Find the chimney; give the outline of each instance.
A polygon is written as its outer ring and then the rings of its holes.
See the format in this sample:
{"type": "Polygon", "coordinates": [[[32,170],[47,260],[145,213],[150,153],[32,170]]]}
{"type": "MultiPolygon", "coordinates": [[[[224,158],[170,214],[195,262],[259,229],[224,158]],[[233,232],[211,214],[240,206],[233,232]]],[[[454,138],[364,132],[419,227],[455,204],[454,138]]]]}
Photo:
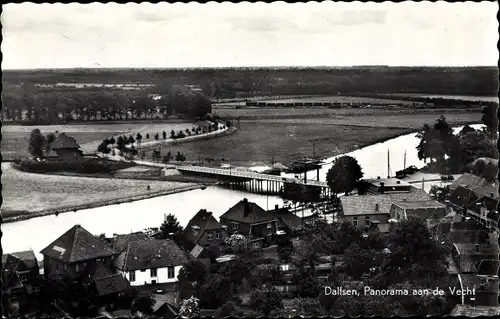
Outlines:
{"type": "Polygon", "coordinates": [[[243,199],[244,207],[244,215],[245,217],[249,215],[250,211],[250,206],[247,198],[245,198],[243,199]]]}
{"type": "Polygon", "coordinates": [[[475,244],[475,251],[478,252],[479,252],[479,244],[475,244]]]}
{"type": "Polygon", "coordinates": [[[395,183],[400,184],[400,180],[396,180],[398,181],[395,183]]]}
{"type": "Polygon", "coordinates": [[[380,188],[380,193],[383,194],[384,194],[384,188],[385,184],[386,183],[382,182],[379,184],[381,185],[380,188]]]}
{"type": "Polygon", "coordinates": [[[375,205],[375,211],[378,212],[379,210],[379,205],[377,202],[375,205]]]}

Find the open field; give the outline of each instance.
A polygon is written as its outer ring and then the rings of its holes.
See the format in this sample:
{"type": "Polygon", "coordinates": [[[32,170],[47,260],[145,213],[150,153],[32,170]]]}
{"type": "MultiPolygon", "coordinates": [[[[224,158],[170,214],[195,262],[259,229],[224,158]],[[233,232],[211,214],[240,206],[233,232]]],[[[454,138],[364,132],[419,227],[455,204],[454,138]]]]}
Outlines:
{"type": "MultiPolygon", "coordinates": [[[[316,155],[324,158],[333,156],[400,135],[418,130],[426,123],[432,124],[443,112],[409,112],[403,113],[395,111],[373,110],[315,110],[308,109],[288,110],[292,116],[285,116],[286,109],[272,109],[262,110],[268,115],[260,115],[259,110],[251,109],[234,109],[225,111],[226,116],[245,113],[247,120],[240,120],[240,129],[234,134],[210,140],[181,144],[163,148],[164,153],[170,151],[174,153],[179,151],[185,154],[188,161],[196,161],[211,158],[222,162],[245,166],[269,163],[273,160],[286,164],[290,161],[313,155],[313,140],[315,143],[316,155]],[[298,116],[295,111],[302,112],[302,116],[298,116]],[[342,116],[334,111],[343,111],[342,116]],[[353,116],[353,111],[358,114],[353,116]]],[[[453,112],[445,114],[449,123],[455,125],[480,122],[481,114],[469,112],[453,112]]],[[[151,159],[151,154],[147,153],[147,158],[151,159]]]]}
{"type": "Polygon", "coordinates": [[[292,108],[252,107],[238,109],[234,108],[214,108],[213,113],[223,118],[236,119],[236,118],[257,120],[258,119],[289,119],[312,118],[340,118],[345,119],[351,117],[356,117],[369,115],[376,116],[378,121],[381,117],[401,115],[419,115],[428,114],[437,117],[441,114],[448,116],[453,116],[453,114],[461,114],[458,116],[469,116],[480,117],[479,108],[476,112],[467,110],[445,109],[424,109],[414,110],[398,108],[361,108],[357,109],[349,108],[330,109],[322,107],[298,108],[299,107],[292,108]]]}
{"type": "Polygon", "coordinates": [[[466,101],[476,101],[493,102],[497,102],[498,104],[498,97],[496,96],[479,96],[457,95],[445,95],[429,94],[425,94],[399,93],[395,93],[391,94],[384,94],[394,96],[395,99],[399,96],[404,97],[408,97],[431,98],[438,98],[459,100],[466,101]]]}
{"type": "Polygon", "coordinates": [[[2,156],[7,159],[16,157],[17,156],[22,157],[28,155],[27,149],[28,147],[29,135],[32,129],[39,128],[43,134],[53,133],[57,131],[66,133],[70,136],[74,137],[81,146],[84,153],[95,153],[97,146],[101,143],[103,139],[125,134],[127,136],[131,134],[136,135],[139,131],[143,137],[143,142],[147,142],[146,135],[149,132],[150,140],[154,140],[154,134],[157,133],[161,134],[164,129],[169,136],[172,129],[176,131],[183,130],[187,128],[190,129],[197,124],[189,123],[156,123],[124,123],[102,124],[76,124],[60,125],[38,126],[32,126],[10,125],[2,127],[2,135],[1,148],[2,156]]]}
{"type": "Polygon", "coordinates": [[[313,96],[309,97],[302,97],[296,98],[278,99],[280,100],[272,99],[261,99],[256,101],[263,102],[282,103],[305,102],[320,102],[343,103],[372,103],[395,104],[401,103],[406,104],[411,104],[412,102],[394,99],[394,100],[382,98],[375,98],[347,96],[313,96]]]}
{"type": "Polygon", "coordinates": [[[2,163],[2,175],[1,179],[3,187],[2,192],[3,199],[2,210],[3,217],[7,218],[19,215],[40,212],[46,210],[67,211],[77,207],[81,209],[97,206],[102,206],[102,203],[113,203],[124,202],[135,197],[146,197],[158,196],[163,193],[189,187],[195,187],[195,184],[191,184],[176,182],[134,180],[79,177],[41,174],[36,174],[19,171],[13,168],[10,163],[2,163]],[[146,190],[150,184],[151,191],[146,190]]]}

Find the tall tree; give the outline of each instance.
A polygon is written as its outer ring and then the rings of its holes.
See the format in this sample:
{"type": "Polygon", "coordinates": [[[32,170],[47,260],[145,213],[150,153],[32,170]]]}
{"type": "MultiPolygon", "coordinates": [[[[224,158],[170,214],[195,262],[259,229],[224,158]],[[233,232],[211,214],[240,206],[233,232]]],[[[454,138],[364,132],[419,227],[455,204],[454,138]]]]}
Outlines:
{"type": "Polygon", "coordinates": [[[498,104],[490,104],[482,108],[482,121],[489,131],[496,132],[498,131],[498,118],[497,116],[498,104]]]}
{"type": "Polygon", "coordinates": [[[162,239],[172,238],[172,235],[176,235],[181,233],[183,230],[183,228],[179,223],[176,217],[172,214],[168,214],[165,218],[165,219],[160,228],[160,232],[159,237],[162,239]]]}
{"type": "Polygon", "coordinates": [[[361,168],[359,164],[355,158],[348,156],[343,156],[336,159],[332,166],[329,170],[327,174],[327,182],[331,190],[334,194],[338,194],[343,193],[347,194],[353,190],[356,186],[358,181],[363,177],[363,173],[361,168]]]}
{"type": "Polygon", "coordinates": [[[28,151],[31,156],[38,158],[43,158],[44,154],[45,144],[46,146],[46,140],[45,136],[41,133],[39,129],[33,129],[30,134],[29,140],[28,151]]]}

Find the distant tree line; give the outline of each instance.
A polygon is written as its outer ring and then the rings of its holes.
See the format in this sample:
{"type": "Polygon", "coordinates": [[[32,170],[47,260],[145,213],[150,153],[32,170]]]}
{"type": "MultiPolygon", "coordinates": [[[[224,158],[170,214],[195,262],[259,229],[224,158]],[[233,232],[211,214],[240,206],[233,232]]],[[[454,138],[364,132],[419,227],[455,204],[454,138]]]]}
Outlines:
{"type": "Polygon", "coordinates": [[[497,87],[498,71],[496,67],[467,67],[455,68],[433,67],[361,67],[346,68],[230,68],[178,69],[139,69],[117,70],[73,69],[53,71],[49,70],[25,71],[3,71],[4,87],[24,82],[52,84],[59,82],[124,83],[136,82],[166,85],[165,82],[199,85],[205,95],[213,99],[244,97],[264,95],[301,95],[365,93],[412,93],[491,96],[497,96],[497,87]]]}
{"type": "Polygon", "coordinates": [[[52,88],[40,88],[31,83],[25,83],[18,86],[4,86],[2,95],[3,103],[1,115],[2,120],[23,121],[35,124],[42,124],[65,123],[75,120],[83,121],[112,120],[127,120],[165,118],[174,114],[190,119],[201,119],[211,112],[211,100],[201,93],[178,87],[164,87],[158,99],[154,99],[146,90],[113,90],[101,88],[96,88],[92,90],[83,90],[52,88]]]}

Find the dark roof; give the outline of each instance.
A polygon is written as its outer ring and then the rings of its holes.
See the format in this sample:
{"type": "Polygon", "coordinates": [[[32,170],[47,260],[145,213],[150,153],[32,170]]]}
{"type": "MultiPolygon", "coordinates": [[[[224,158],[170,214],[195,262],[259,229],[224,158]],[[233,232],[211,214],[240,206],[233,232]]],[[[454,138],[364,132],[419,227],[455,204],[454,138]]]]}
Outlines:
{"type": "Polygon", "coordinates": [[[463,208],[474,202],[478,199],[478,197],[470,188],[462,187],[464,186],[459,186],[453,190],[450,195],[449,198],[450,203],[457,207],[463,208]]]}
{"type": "Polygon", "coordinates": [[[485,207],[488,211],[492,211],[497,210],[498,203],[498,199],[495,199],[488,196],[483,196],[470,204],[467,208],[477,213],[480,213],[481,207],[485,207]]]}
{"type": "Polygon", "coordinates": [[[465,173],[457,179],[450,185],[450,189],[454,190],[460,186],[464,187],[466,186],[470,188],[481,186],[487,186],[491,185],[486,181],[486,179],[469,173],[465,173]]]}
{"type": "Polygon", "coordinates": [[[480,186],[471,188],[474,193],[477,197],[489,197],[493,199],[498,200],[499,198],[499,194],[498,189],[496,186],[488,185],[486,186],[480,186]]]}
{"type": "Polygon", "coordinates": [[[2,280],[4,287],[13,288],[19,288],[23,286],[19,278],[17,273],[19,265],[21,261],[17,258],[9,254],[6,256],[5,261],[2,266],[2,280]]]}
{"type": "Polygon", "coordinates": [[[129,242],[133,241],[144,240],[150,238],[148,235],[143,232],[134,232],[136,233],[124,234],[116,235],[113,239],[113,250],[115,253],[119,253],[123,251],[127,246],[129,242]]]}
{"type": "Polygon", "coordinates": [[[23,251],[11,253],[9,254],[21,261],[21,262],[20,266],[24,269],[21,270],[26,270],[38,267],[38,262],[35,255],[33,250],[29,250],[27,251],[23,251]]]}
{"type": "Polygon", "coordinates": [[[112,274],[112,275],[95,279],[94,281],[96,289],[99,295],[102,296],[110,294],[122,292],[129,288],[130,286],[129,282],[120,274],[112,274]]]}
{"type": "Polygon", "coordinates": [[[212,230],[224,230],[223,226],[216,220],[212,213],[202,209],[190,220],[184,231],[184,238],[192,243],[197,243],[205,231],[212,230]]]}
{"type": "Polygon", "coordinates": [[[225,219],[234,221],[242,223],[251,224],[259,223],[271,221],[276,219],[273,214],[265,210],[259,206],[255,203],[249,201],[245,198],[236,204],[220,217],[220,219],[225,219]]]}
{"type": "Polygon", "coordinates": [[[302,219],[289,211],[290,210],[285,210],[289,213],[277,213],[275,214],[280,221],[289,229],[293,231],[293,230],[297,230],[302,228],[304,227],[304,223],[302,219]]]}
{"type": "Polygon", "coordinates": [[[487,259],[485,260],[481,260],[481,261],[478,268],[478,274],[481,275],[485,275],[494,276],[498,275],[498,274],[500,267],[500,260],[491,259],[487,259]]]}
{"type": "Polygon", "coordinates": [[[110,276],[114,274],[113,272],[106,267],[101,265],[95,271],[93,277],[94,280],[110,276]]]}
{"type": "Polygon", "coordinates": [[[54,141],[50,144],[50,148],[54,150],[61,149],[76,149],[80,148],[80,147],[74,138],[68,136],[64,133],[59,133],[56,137],[54,141]]]}
{"type": "Polygon", "coordinates": [[[65,233],[41,251],[41,254],[68,263],[76,262],[100,258],[113,255],[113,251],[97,238],[79,225],[75,225],[65,233]]]}
{"type": "Polygon", "coordinates": [[[410,202],[421,201],[427,201],[431,200],[430,196],[423,190],[411,187],[411,191],[406,193],[389,193],[372,195],[344,196],[339,197],[342,208],[342,211],[345,216],[370,215],[389,214],[392,203],[406,201],[410,202]],[[378,211],[376,211],[376,206],[378,203],[378,211]]]}
{"type": "Polygon", "coordinates": [[[162,268],[172,266],[179,266],[185,264],[188,260],[188,259],[184,251],[180,249],[174,241],[170,239],[166,239],[162,240],[143,240],[130,242],[125,250],[119,255],[115,261],[116,268],[127,271],[132,270],[139,270],[155,268],[162,268]]]}
{"type": "Polygon", "coordinates": [[[462,255],[488,255],[486,256],[494,255],[498,256],[500,253],[500,249],[498,243],[494,244],[488,244],[490,245],[484,244],[462,243],[456,243],[454,244],[458,252],[462,255]],[[476,250],[476,249],[476,244],[478,248],[478,250],[476,250]]]}

